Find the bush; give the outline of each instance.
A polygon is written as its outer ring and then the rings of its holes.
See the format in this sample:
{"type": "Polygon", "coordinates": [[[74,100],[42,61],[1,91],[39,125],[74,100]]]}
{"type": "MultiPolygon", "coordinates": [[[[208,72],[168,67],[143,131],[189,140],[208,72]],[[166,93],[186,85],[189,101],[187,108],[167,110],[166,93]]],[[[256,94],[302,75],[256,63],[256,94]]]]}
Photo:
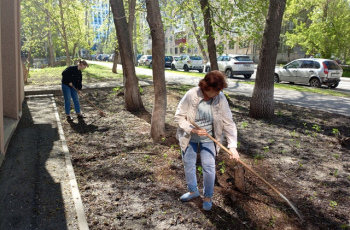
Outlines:
{"type": "Polygon", "coordinates": [[[343,69],[343,73],[342,77],[350,77],[350,65],[341,65],[342,69],[343,69]]]}

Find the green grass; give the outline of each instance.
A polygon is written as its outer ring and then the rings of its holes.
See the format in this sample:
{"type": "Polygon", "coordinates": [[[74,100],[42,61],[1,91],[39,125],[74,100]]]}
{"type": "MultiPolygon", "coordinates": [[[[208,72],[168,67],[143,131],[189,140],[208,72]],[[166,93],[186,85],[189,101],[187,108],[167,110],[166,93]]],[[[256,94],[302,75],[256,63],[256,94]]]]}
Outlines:
{"type": "MultiPolygon", "coordinates": [[[[301,92],[317,93],[318,94],[329,95],[341,97],[350,97],[350,95],[345,93],[339,92],[331,89],[323,88],[312,88],[308,86],[297,85],[289,84],[285,84],[275,83],[274,86],[276,88],[282,89],[293,90],[301,92]]],[[[253,85],[256,83],[252,81],[246,82],[241,81],[240,83],[249,84],[253,85]]]]}
{"type": "MultiPolygon", "coordinates": [[[[30,76],[28,80],[29,84],[52,85],[61,84],[62,73],[66,66],[61,66],[59,67],[49,67],[42,69],[30,69],[30,76]]],[[[105,66],[99,65],[90,64],[89,67],[82,71],[83,73],[83,80],[86,84],[86,82],[93,82],[112,81],[123,77],[122,71],[118,70],[118,74],[112,73],[111,68],[105,66]]]]}

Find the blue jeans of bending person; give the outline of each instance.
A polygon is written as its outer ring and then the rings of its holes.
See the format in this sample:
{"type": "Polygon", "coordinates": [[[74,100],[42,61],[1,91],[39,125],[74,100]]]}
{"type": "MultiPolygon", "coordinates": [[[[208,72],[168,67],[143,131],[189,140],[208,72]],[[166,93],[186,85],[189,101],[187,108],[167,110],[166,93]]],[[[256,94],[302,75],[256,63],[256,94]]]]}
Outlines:
{"type": "Polygon", "coordinates": [[[204,197],[211,197],[213,196],[215,177],[215,147],[214,142],[210,142],[198,143],[190,142],[186,150],[182,154],[183,163],[184,163],[185,176],[189,192],[198,191],[197,184],[196,169],[197,151],[199,147],[200,153],[202,168],[203,176],[203,191],[204,197]]]}
{"type": "Polygon", "coordinates": [[[75,89],[67,85],[63,84],[62,85],[62,90],[64,98],[65,111],[66,115],[69,115],[70,113],[71,98],[73,100],[75,111],[78,115],[79,114],[81,113],[80,108],[78,93],[75,89]]]}

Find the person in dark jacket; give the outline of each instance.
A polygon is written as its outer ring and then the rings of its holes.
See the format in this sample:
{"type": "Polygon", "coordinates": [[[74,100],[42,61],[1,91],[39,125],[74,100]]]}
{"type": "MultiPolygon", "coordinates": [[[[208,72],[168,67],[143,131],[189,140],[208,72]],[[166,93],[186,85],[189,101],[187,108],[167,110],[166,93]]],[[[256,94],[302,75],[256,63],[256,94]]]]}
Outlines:
{"type": "Polygon", "coordinates": [[[87,62],[85,60],[81,60],[77,65],[67,67],[62,73],[62,90],[64,98],[65,108],[66,117],[67,121],[73,121],[73,119],[70,114],[70,110],[71,98],[73,101],[75,110],[78,119],[82,119],[86,117],[81,113],[79,99],[78,94],[81,94],[82,84],[82,70],[89,66],[87,62]]]}

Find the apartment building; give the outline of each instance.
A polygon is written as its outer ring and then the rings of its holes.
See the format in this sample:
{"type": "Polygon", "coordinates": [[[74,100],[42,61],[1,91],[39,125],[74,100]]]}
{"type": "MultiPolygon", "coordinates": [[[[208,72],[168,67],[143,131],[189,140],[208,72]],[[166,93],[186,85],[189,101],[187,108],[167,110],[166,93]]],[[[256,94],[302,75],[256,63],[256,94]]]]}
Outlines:
{"type": "Polygon", "coordinates": [[[22,114],[22,104],[24,100],[24,84],[21,66],[20,51],[20,0],[0,0],[0,34],[1,45],[0,48],[0,87],[1,91],[0,96],[0,167],[5,157],[7,148],[11,138],[16,128],[22,114]]]}

